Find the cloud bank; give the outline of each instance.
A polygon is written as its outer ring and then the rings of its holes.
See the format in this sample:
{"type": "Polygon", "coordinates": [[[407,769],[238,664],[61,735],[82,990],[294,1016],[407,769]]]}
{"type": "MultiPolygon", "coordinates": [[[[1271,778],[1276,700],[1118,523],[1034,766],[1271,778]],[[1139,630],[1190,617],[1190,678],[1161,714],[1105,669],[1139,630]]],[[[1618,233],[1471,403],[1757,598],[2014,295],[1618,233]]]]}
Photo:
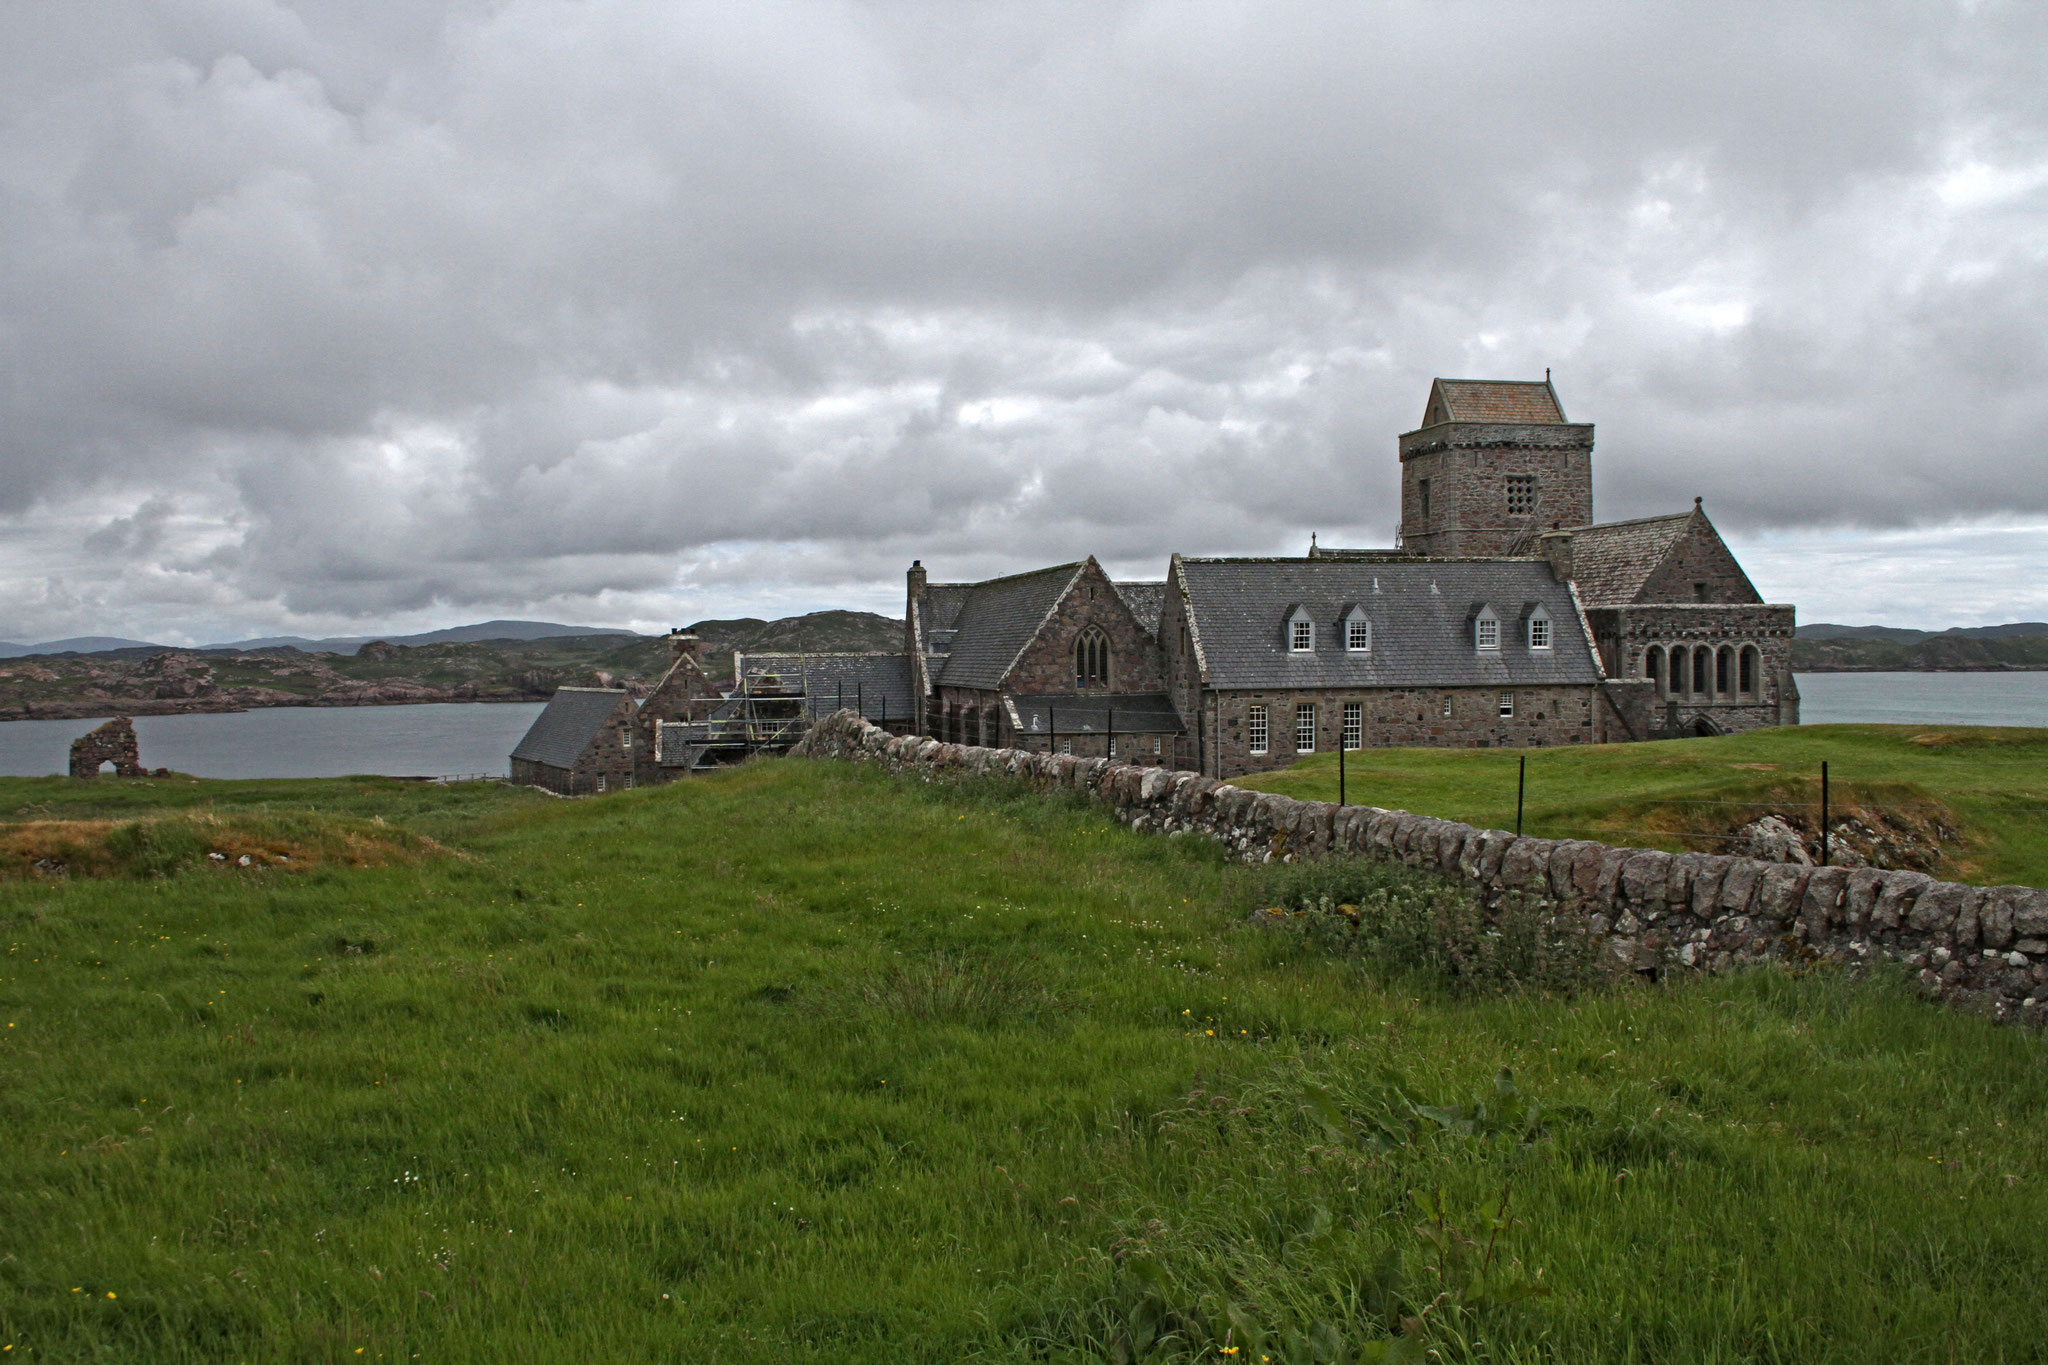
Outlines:
{"type": "Polygon", "coordinates": [[[2048,615],[2047,526],[2048,310],[2048,12],[2032,5],[1255,4],[805,4],[172,0],[9,8],[0,35],[0,637],[109,633],[189,639],[535,615],[652,627],[705,615],[896,603],[910,558],[959,579],[1096,553],[1121,573],[1158,577],[1168,553],[1299,552],[1307,539],[1386,544],[1396,521],[1394,436],[1416,424],[1431,375],[1555,376],[1571,416],[1599,424],[1596,494],[1603,519],[1677,509],[1699,494],[1772,599],[1800,601],[1804,617],[1944,624],[2048,615]]]}

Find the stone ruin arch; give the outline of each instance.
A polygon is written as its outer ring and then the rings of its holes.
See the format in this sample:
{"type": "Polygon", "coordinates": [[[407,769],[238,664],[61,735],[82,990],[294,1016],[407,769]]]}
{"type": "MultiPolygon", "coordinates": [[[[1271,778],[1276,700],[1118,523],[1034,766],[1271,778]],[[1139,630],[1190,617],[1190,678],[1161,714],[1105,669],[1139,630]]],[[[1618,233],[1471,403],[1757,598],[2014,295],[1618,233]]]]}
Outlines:
{"type": "Polygon", "coordinates": [[[131,721],[126,717],[116,717],[72,742],[69,761],[69,774],[75,778],[92,778],[98,776],[102,764],[112,762],[116,776],[139,777],[148,775],[139,762],[138,741],[131,721]]]}

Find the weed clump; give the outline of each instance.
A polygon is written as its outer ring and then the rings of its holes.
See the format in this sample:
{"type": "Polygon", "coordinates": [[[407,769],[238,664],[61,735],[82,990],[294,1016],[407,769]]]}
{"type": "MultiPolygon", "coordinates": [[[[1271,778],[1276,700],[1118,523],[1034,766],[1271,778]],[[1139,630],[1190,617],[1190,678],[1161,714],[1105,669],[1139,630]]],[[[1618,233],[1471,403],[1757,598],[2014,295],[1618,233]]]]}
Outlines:
{"type": "Polygon", "coordinates": [[[1242,894],[1256,924],[1294,938],[1305,950],[1355,959],[1388,975],[1432,981],[1460,996],[1527,991],[1569,995],[1608,985],[1623,976],[1625,970],[1584,917],[1563,912],[1551,902],[1510,892],[1488,909],[1472,892],[1445,879],[1396,865],[1359,858],[1334,858],[1320,861],[1261,865],[1249,871],[1242,894]]]}

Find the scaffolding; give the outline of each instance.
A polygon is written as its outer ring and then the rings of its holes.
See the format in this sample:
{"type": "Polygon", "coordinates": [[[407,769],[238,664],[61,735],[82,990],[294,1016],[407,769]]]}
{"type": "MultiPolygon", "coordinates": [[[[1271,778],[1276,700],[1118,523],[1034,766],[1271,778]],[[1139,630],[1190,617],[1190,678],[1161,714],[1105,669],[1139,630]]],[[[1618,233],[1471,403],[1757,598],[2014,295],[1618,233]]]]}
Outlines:
{"type": "Polygon", "coordinates": [[[657,734],[657,761],[661,766],[691,770],[729,765],[757,753],[784,754],[805,736],[810,725],[809,708],[804,672],[800,670],[742,672],[725,701],[706,719],[660,723],[657,734]]]}

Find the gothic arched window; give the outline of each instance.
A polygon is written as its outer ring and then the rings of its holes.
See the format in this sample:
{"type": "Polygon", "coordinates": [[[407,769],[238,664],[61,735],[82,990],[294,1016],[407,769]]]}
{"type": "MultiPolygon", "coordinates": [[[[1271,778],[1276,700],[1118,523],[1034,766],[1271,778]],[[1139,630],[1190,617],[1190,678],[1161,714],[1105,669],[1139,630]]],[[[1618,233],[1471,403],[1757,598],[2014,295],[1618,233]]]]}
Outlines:
{"type": "Polygon", "coordinates": [[[1102,630],[1091,626],[1082,632],[1075,645],[1075,682],[1078,689],[1109,687],[1110,657],[1109,641],[1102,630]]]}

